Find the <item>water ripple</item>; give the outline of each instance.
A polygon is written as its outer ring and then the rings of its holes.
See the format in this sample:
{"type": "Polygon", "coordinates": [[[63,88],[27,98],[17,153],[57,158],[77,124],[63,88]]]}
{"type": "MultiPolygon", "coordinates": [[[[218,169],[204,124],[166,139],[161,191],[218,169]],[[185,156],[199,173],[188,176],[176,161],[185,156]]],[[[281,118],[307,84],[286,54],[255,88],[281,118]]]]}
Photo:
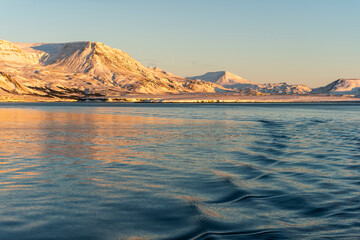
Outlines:
{"type": "Polygon", "coordinates": [[[349,104],[330,105],[322,104],[189,105],[185,104],[169,105],[119,104],[2,104],[0,108],[0,239],[221,239],[360,239],[359,175],[360,125],[359,105],[349,104]]]}

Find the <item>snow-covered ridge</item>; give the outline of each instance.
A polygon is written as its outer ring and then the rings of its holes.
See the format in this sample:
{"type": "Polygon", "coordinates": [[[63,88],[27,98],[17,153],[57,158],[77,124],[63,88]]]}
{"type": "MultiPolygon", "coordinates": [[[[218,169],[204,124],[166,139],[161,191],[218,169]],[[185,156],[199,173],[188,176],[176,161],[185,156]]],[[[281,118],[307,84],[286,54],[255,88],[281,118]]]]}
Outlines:
{"type": "MultiPolygon", "coordinates": [[[[203,75],[192,77],[186,79],[175,75],[159,68],[150,68],[144,66],[122,50],[109,47],[102,43],[87,41],[63,43],[13,43],[8,41],[0,40],[0,93],[22,94],[62,98],[77,98],[81,96],[118,96],[124,94],[173,94],[196,93],[234,92],[243,94],[256,95],[281,94],[310,94],[311,89],[303,85],[294,85],[283,83],[276,83],[260,84],[247,80],[227,71],[210,72],[203,75]]],[[[319,93],[350,94],[359,96],[360,79],[340,79],[324,87],[315,89],[311,93],[319,93]]]]}
{"type": "Polygon", "coordinates": [[[360,79],[343,79],[343,78],[335,81],[323,87],[313,89],[312,93],[329,94],[337,94],[344,95],[344,94],[360,96],[360,79]]]}
{"type": "Polygon", "coordinates": [[[226,91],[225,88],[216,84],[202,81],[189,80],[156,68],[147,68],[120,49],[115,49],[98,42],[83,41],[79,42],[59,43],[14,43],[6,41],[0,41],[0,70],[28,88],[38,91],[42,91],[48,94],[53,94],[59,97],[71,94],[87,94],[118,95],[124,93],[149,93],[154,94],[196,92],[215,92],[219,89],[226,91]]]}
{"type": "Polygon", "coordinates": [[[198,76],[188,77],[188,79],[195,79],[193,80],[199,79],[205,81],[212,82],[220,85],[226,87],[241,89],[246,87],[257,86],[258,84],[254,82],[252,82],[234,74],[226,71],[218,71],[216,72],[209,72],[203,75],[198,76]]]}
{"type": "Polygon", "coordinates": [[[191,77],[188,79],[200,79],[206,81],[213,82],[227,88],[233,89],[244,92],[250,94],[306,94],[312,91],[311,89],[304,85],[293,85],[285,83],[273,83],[261,84],[257,83],[244,79],[240,77],[235,74],[225,71],[219,71],[217,72],[209,72],[203,75],[191,77]]]}
{"type": "Polygon", "coordinates": [[[41,54],[34,52],[29,52],[25,51],[13,43],[8,41],[0,40],[0,61],[13,62],[21,63],[26,64],[34,64],[38,63],[40,58],[42,54],[40,53],[41,54]]]}
{"type": "Polygon", "coordinates": [[[279,83],[269,83],[260,85],[258,91],[262,93],[284,94],[307,94],[311,92],[312,91],[311,88],[308,87],[304,85],[295,84],[279,83]]]}

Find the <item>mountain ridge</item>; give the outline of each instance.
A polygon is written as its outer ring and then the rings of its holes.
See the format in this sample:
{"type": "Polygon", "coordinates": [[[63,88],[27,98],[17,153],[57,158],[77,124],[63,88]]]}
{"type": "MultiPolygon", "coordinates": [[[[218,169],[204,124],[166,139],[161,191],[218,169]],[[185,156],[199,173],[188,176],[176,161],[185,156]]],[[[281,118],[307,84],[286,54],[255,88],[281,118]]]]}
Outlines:
{"type": "Polygon", "coordinates": [[[297,84],[277,83],[271,83],[261,84],[247,80],[236,75],[236,74],[226,71],[219,71],[215,72],[210,72],[197,76],[187,78],[189,79],[198,79],[213,82],[227,88],[233,89],[247,94],[307,94],[311,92],[311,89],[304,85],[297,84]]]}
{"type": "Polygon", "coordinates": [[[218,88],[226,91],[225,88],[216,84],[186,79],[167,72],[145,67],[139,62],[123,51],[119,49],[112,48],[102,43],[97,42],[85,41],[62,43],[13,43],[8,41],[0,40],[0,71],[8,75],[29,89],[36,89],[47,93],[52,92],[56,92],[60,93],[66,97],[69,91],[64,91],[64,89],[73,89],[72,94],[79,93],[83,94],[118,95],[126,93],[140,93],[173,94],[197,92],[216,92],[218,88]]]}
{"type": "Polygon", "coordinates": [[[347,79],[345,78],[341,78],[336,80],[325,86],[313,89],[311,93],[326,94],[330,94],[347,95],[345,94],[360,96],[360,79],[354,78],[347,79]]]}
{"type": "Polygon", "coordinates": [[[233,73],[226,71],[218,71],[214,72],[208,72],[202,75],[190,77],[186,78],[195,80],[198,79],[218,84],[222,86],[231,88],[235,87],[239,89],[251,86],[256,86],[260,84],[245,79],[233,73]]]}
{"type": "Polygon", "coordinates": [[[122,50],[110,47],[102,43],[90,41],[81,41],[62,43],[14,43],[0,39],[0,89],[2,93],[43,96],[61,98],[75,98],[90,96],[119,96],[125,94],[173,94],[196,93],[238,93],[243,95],[284,94],[346,94],[359,96],[360,83],[359,79],[339,79],[323,87],[312,89],[300,84],[274,83],[261,84],[247,80],[233,73],[226,71],[209,72],[202,75],[185,78],[178,76],[156,67],[146,67],[122,50]]]}

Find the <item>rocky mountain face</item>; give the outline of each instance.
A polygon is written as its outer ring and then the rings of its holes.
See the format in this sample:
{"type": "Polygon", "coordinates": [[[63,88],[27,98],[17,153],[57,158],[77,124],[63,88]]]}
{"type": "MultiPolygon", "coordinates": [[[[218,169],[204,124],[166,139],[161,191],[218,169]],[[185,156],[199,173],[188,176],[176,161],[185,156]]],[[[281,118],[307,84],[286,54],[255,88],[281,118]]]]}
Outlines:
{"type": "Polygon", "coordinates": [[[273,83],[261,84],[249,81],[238,76],[232,73],[224,71],[220,71],[218,72],[210,72],[203,75],[191,77],[188,79],[198,79],[215,83],[227,88],[242,92],[246,94],[254,95],[263,94],[308,94],[312,90],[304,85],[292,85],[285,83],[273,83]]]}
{"type": "Polygon", "coordinates": [[[312,93],[323,94],[330,94],[347,95],[351,95],[360,96],[360,79],[339,79],[323,87],[321,87],[313,89],[312,93]]]}
{"type": "Polygon", "coordinates": [[[219,89],[227,91],[225,88],[216,84],[198,80],[185,79],[156,68],[147,68],[124,52],[97,42],[82,42],[60,43],[53,44],[49,43],[16,43],[0,40],[0,90],[14,94],[29,94],[59,97],[74,97],[86,95],[102,95],[109,96],[130,93],[173,94],[199,92],[215,92],[219,89]]]}
{"type": "Polygon", "coordinates": [[[28,88],[21,84],[13,78],[8,74],[1,72],[0,73],[0,89],[2,92],[6,92],[16,94],[36,94],[36,92],[28,88]]]}

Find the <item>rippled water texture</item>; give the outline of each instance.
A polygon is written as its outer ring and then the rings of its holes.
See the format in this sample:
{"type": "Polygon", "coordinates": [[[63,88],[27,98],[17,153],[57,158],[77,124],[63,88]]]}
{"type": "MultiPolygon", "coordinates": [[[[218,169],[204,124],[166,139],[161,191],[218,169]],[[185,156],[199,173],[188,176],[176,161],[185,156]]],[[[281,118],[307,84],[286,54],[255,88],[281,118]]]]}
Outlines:
{"type": "Polygon", "coordinates": [[[360,239],[360,104],[227,104],[210,105],[164,104],[4,104],[0,104],[0,239],[325,239],[360,239]]]}

